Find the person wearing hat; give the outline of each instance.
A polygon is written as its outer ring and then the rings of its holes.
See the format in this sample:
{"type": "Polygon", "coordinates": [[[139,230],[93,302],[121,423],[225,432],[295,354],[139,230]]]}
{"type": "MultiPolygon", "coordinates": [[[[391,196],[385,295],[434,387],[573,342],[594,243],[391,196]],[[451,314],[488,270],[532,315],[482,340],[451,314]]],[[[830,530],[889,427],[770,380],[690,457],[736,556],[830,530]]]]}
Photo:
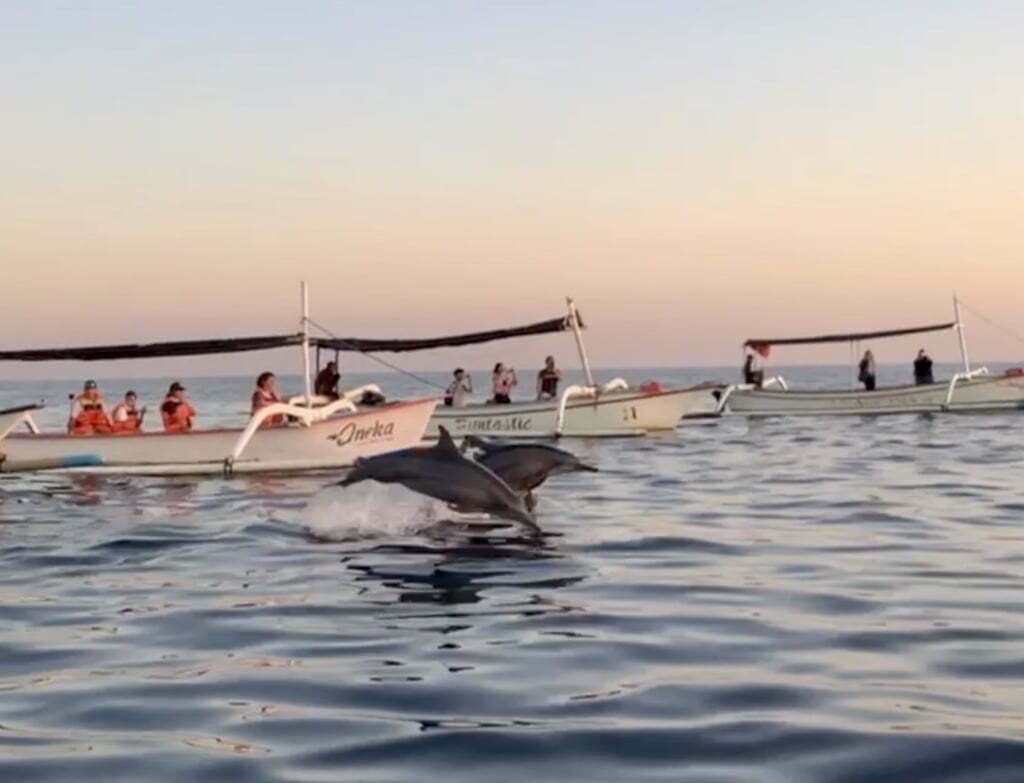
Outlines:
{"type": "Polygon", "coordinates": [[[196,412],[194,408],[185,396],[185,388],[180,382],[176,381],[170,385],[169,390],[160,407],[165,432],[187,432],[191,430],[196,412]]]}
{"type": "Polygon", "coordinates": [[[104,408],[103,401],[103,394],[98,388],[96,381],[91,379],[84,382],[82,391],[74,397],[68,424],[68,430],[71,435],[109,434],[112,430],[111,423],[104,408]]]}

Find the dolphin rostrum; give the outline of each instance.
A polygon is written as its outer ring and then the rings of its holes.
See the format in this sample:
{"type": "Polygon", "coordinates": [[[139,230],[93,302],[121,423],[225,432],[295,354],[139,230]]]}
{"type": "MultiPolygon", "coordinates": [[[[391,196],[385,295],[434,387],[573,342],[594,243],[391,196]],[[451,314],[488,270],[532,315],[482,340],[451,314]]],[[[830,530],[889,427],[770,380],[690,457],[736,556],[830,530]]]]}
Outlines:
{"type": "Polygon", "coordinates": [[[441,426],[438,443],[431,448],[417,447],[387,453],[357,460],[353,469],[338,485],[347,486],[369,479],[384,483],[398,483],[412,490],[444,502],[457,511],[466,512],[484,512],[521,523],[537,534],[540,530],[521,498],[507,483],[486,466],[462,456],[447,430],[441,426]]]}
{"type": "Polygon", "coordinates": [[[550,476],[562,473],[584,471],[597,472],[598,468],[583,463],[573,454],[546,444],[493,442],[468,434],[464,440],[464,444],[483,452],[476,460],[490,469],[500,477],[515,491],[525,493],[526,507],[532,510],[535,504],[531,491],[538,487],[550,476]]]}

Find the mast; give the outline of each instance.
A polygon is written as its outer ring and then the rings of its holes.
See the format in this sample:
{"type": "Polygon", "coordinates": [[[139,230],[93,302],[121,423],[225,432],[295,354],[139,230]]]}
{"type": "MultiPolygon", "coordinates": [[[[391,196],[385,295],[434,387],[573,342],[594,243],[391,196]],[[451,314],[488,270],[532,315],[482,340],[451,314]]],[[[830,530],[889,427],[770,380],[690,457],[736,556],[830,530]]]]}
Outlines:
{"type": "Polygon", "coordinates": [[[566,300],[568,308],[570,322],[573,330],[577,348],[588,386],[593,387],[595,386],[588,358],[586,352],[579,324],[578,314],[573,299],[567,296],[566,300]]]}
{"type": "Polygon", "coordinates": [[[960,303],[955,293],[953,298],[955,319],[956,323],[955,327],[958,333],[959,345],[964,366],[964,371],[970,373],[970,366],[965,337],[964,328],[961,318],[960,303]]]}
{"type": "Polygon", "coordinates": [[[303,374],[306,408],[312,408],[312,393],[310,369],[309,313],[309,307],[308,286],[305,280],[300,283],[302,316],[300,324],[300,330],[303,359],[303,374]]]}

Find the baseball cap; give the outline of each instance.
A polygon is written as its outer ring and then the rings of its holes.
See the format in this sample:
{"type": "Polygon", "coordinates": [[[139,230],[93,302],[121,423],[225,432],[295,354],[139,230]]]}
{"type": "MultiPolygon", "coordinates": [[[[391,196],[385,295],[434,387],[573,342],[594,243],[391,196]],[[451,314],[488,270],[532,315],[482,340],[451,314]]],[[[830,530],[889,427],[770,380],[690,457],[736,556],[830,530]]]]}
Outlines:
{"type": "Polygon", "coordinates": [[[170,392],[179,391],[183,391],[187,389],[180,382],[176,381],[171,384],[169,390],[170,392]]]}

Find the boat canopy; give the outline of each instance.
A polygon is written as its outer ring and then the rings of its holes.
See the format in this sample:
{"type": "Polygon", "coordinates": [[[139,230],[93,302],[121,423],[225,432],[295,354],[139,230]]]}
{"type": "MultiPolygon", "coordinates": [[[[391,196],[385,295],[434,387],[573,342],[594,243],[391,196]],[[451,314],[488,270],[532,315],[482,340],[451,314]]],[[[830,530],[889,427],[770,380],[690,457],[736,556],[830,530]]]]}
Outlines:
{"type": "Polygon", "coordinates": [[[957,326],[957,321],[925,326],[865,332],[822,335],[803,337],[777,338],[752,338],[745,341],[745,347],[847,342],[894,337],[913,334],[947,330],[957,326]]]}
{"type": "MultiPolygon", "coordinates": [[[[304,336],[300,333],[294,334],[118,345],[12,350],[0,350],[0,361],[54,361],[67,360],[88,361],[151,358],[256,351],[303,344],[304,336]]],[[[339,351],[362,352],[400,352],[422,350],[440,347],[468,345],[502,339],[565,331],[572,328],[570,316],[558,318],[518,327],[432,338],[384,339],[308,337],[309,345],[339,351]]]]}
{"type": "MultiPolygon", "coordinates": [[[[565,316],[518,327],[431,338],[391,339],[338,338],[310,337],[311,346],[341,351],[376,352],[409,352],[444,347],[461,346],[517,337],[537,335],[566,331],[572,328],[570,317],[565,316]]],[[[582,318],[578,325],[583,328],[582,318]]]]}

